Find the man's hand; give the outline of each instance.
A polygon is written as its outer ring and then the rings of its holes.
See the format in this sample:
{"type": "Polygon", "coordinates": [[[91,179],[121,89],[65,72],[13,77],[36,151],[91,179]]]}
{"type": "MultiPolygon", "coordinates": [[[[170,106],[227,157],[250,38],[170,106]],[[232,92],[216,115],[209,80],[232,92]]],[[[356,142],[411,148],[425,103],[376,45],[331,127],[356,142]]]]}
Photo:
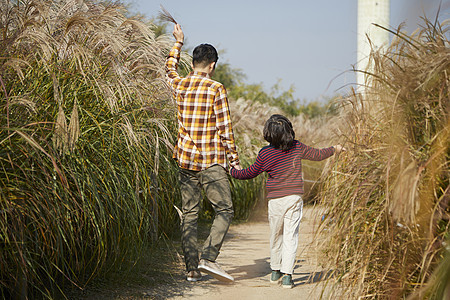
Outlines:
{"type": "Polygon", "coordinates": [[[173,35],[175,38],[177,42],[179,42],[183,43],[184,41],[184,34],[181,28],[181,25],[179,24],[175,24],[174,26],[173,35]]]}
{"type": "Polygon", "coordinates": [[[242,166],[241,168],[240,164],[238,164],[233,167],[233,168],[237,170],[242,170],[242,166]]]}
{"type": "Polygon", "coordinates": [[[338,145],[333,146],[335,149],[335,153],[338,154],[347,150],[342,146],[338,144],[338,145]]]}

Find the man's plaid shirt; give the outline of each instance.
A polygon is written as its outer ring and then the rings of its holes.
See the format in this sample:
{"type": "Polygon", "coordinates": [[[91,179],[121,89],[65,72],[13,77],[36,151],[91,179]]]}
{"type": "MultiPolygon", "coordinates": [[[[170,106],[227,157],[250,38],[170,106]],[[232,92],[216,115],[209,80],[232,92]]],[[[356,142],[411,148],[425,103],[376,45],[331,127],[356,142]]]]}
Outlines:
{"type": "Polygon", "coordinates": [[[217,164],[227,168],[226,157],[232,167],[237,165],[239,161],[234,139],[226,90],[222,84],[209,78],[206,73],[198,72],[192,72],[185,78],[180,77],[177,70],[182,44],[178,42],[173,47],[166,62],[167,79],[172,87],[177,104],[178,112],[177,116],[179,126],[178,137],[173,156],[181,168],[197,171],[203,170],[212,165],[217,164]]]}

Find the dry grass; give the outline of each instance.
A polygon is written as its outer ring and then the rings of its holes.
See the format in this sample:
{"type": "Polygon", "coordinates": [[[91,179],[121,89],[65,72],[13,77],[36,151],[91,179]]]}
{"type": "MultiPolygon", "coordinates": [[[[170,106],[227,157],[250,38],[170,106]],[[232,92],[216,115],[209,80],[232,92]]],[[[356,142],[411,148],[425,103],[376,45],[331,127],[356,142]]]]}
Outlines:
{"type": "Polygon", "coordinates": [[[177,24],[177,22],[169,12],[161,5],[160,4],[161,12],[159,14],[159,19],[160,17],[161,21],[170,22],[174,24],[177,24]]]}
{"type": "MultiPolygon", "coordinates": [[[[425,26],[410,37],[398,31],[391,46],[384,52],[372,53],[374,72],[368,79],[365,95],[353,94],[347,100],[348,105],[347,131],[343,132],[342,138],[349,151],[332,166],[323,186],[322,203],[327,208],[328,214],[322,225],[322,233],[325,239],[322,249],[338,280],[346,291],[346,298],[400,299],[420,290],[429,279],[437,263],[446,252],[443,243],[449,232],[449,205],[450,105],[449,81],[450,65],[450,53],[446,36],[447,27],[442,28],[425,20],[425,26]]],[[[429,292],[426,297],[433,297],[429,292]]]]}
{"type": "Polygon", "coordinates": [[[0,297],[51,297],[67,284],[82,288],[93,278],[116,268],[127,268],[150,239],[158,239],[163,230],[170,230],[178,224],[172,203],[180,198],[172,188],[176,181],[175,165],[169,158],[173,140],[174,110],[170,100],[170,92],[163,78],[165,55],[172,44],[167,37],[156,38],[149,23],[139,19],[126,17],[122,6],[111,3],[100,4],[90,1],[1,1],[0,6],[0,27],[2,31],[0,43],[1,117],[0,142],[0,242],[2,249],[0,253],[0,297]]]}

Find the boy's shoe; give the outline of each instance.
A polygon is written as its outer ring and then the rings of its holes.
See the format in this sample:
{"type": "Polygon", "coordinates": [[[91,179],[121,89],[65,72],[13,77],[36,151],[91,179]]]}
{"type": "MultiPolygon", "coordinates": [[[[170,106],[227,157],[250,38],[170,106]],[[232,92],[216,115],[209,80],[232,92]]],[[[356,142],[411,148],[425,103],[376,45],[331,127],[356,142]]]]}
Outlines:
{"type": "Polygon", "coordinates": [[[289,288],[289,289],[293,288],[294,285],[292,280],[292,276],[289,274],[285,274],[282,279],[282,287],[285,288],[289,288]]]}
{"type": "Polygon", "coordinates": [[[201,273],[197,270],[194,270],[187,273],[187,278],[186,276],[187,281],[194,282],[198,281],[202,279],[202,277],[201,273]]]}
{"type": "Polygon", "coordinates": [[[283,275],[283,273],[282,273],[278,270],[274,271],[272,271],[270,281],[272,283],[279,283],[280,280],[283,275]]]}
{"type": "Polygon", "coordinates": [[[225,272],[216,262],[209,261],[205,259],[201,259],[199,264],[198,267],[199,271],[209,274],[215,278],[221,281],[228,282],[233,282],[234,278],[230,275],[225,272]]]}

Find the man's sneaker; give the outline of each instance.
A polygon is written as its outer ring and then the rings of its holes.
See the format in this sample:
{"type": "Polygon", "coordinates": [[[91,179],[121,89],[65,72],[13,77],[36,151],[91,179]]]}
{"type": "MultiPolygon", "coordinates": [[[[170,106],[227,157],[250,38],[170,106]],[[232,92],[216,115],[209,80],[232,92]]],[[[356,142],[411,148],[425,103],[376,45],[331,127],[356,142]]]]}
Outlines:
{"type": "Polygon", "coordinates": [[[272,283],[278,283],[283,275],[283,273],[282,273],[278,270],[276,271],[272,271],[270,281],[272,283]]]}
{"type": "Polygon", "coordinates": [[[221,281],[228,282],[233,282],[234,278],[230,275],[225,272],[216,262],[212,262],[205,259],[201,259],[199,264],[198,267],[199,271],[209,274],[215,278],[221,281]]]}
{"type": "Polygon", "coordinates": [[[202,277],[201,273],[197,270],[192,270],[194,271],[189,271],[187,274],[187,281],[194,282],[198,281],[202,279],[202,277]]]}
{"type": "Polygon", "coordinates": [[[289,289],[293,288],[294,285],[292,280],[292,276],[289,274],[285,274],[282,279],[282,287],[285,288],[289,288],[289,289]]]}

